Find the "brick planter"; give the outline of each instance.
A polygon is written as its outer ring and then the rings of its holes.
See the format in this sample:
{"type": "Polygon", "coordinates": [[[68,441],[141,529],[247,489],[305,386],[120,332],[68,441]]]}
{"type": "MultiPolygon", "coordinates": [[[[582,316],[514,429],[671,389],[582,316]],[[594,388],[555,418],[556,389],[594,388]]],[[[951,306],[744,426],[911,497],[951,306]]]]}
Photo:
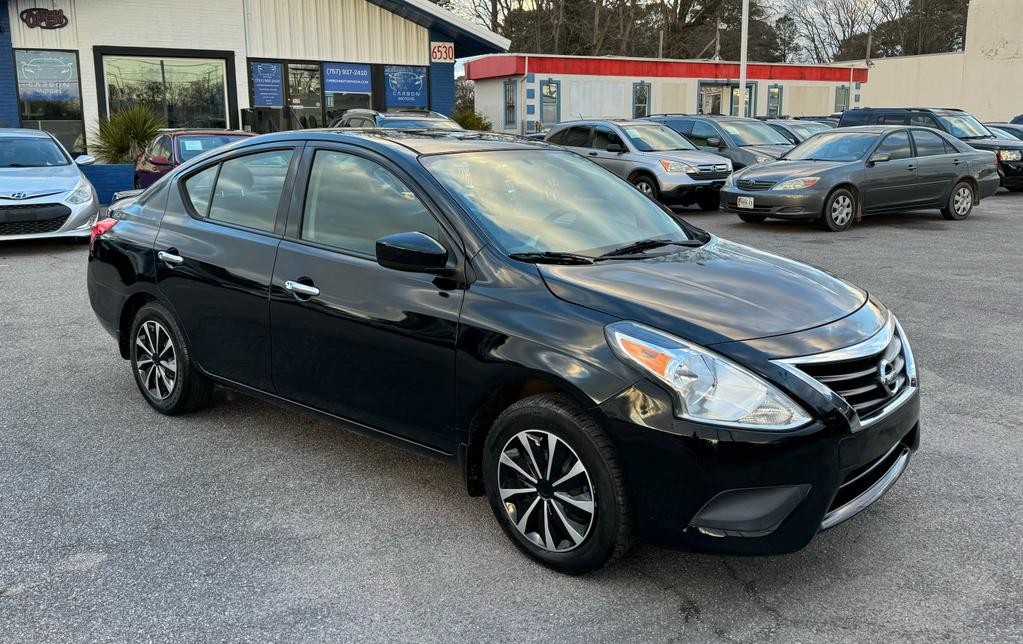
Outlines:
{"type": "Polygon", "coordinates": [[[114,192],[122,190],[129,190],[133,188],[134,170],[134,164],[98,164],[79,166],[83,173],[93,184],[98,194],[101,205],[108,205],[114,192]]]}

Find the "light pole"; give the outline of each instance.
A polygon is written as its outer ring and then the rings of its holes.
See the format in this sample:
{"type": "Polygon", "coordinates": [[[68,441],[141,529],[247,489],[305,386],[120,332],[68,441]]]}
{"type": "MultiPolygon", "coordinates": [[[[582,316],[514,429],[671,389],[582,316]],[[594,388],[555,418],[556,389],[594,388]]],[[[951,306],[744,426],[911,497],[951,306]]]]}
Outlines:
{"type": "Polygon", "coordinates": [[[742,0],[742,7],[741,35],[740,56],[739,101],[739,109],[738,116],[745,116],[747,95],[746,88],[747,64],[748,34],[748,29],[750,0],[742,0]]]}

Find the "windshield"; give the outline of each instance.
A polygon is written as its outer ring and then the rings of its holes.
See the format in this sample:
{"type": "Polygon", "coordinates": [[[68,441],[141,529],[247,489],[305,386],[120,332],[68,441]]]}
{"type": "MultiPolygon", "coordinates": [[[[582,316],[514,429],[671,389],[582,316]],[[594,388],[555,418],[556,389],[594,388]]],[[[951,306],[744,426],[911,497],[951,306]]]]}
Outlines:
{"type": "Polygon", "coordinates": [[[391,128],[432,129],[447,129],[458,130],[463,129],[457,122],[440,119],[406,119],[400,118],[394,119],[388,118],[382,120],[380,127],[391,128]]]}
{"type": "Polygon", "coordinates": [[[877,133],[829,131],[818,135],[802,143],[782,157],[787,160],[813,160],[846,162],[861,159],[876,141],[878,137],[877,133]]]}
{"type": "Polygon", "coordinates": [[[65,166],[70,164],[70,160],[58,144],[49,138],[19,137],[0,137],[0,167],[13,168],[65,166]]]}
{"type": "Polygon", "coordinates": [[[958,114],[954,115],[936,115],[938,119],[948,131],[954,136],[961,139],[980,138],[992,136],[985,126],[975,119],[972,115],[966,114],[958,114]]]}
{"type": "Polygon", "coordinates": [[[246,137],[239,135],[203,134],[205,135],[190,135],[177,137],[176,142],[178,158],[183,162],[191,159],[205,152],[239,140],[246,137]]]}
{"type": "Polygon", "coordinates": [[[655,151],[686,150],[695,150],[695,146],[687,139],[670,128],[656,124],[649,125],[629,125],[622,128],[628,138],[637,149],[644,152],[655,151]]]}
{"type": "Polygon", "coordinates": [[[424,165],[500,247],[506,254],[557,252],[595,256],[613,248],[651,238],[681,240],[690,238],[678,221],[628,183],[590,161],[571,153],[555,150],[507,150],[428,156],[421,158],[424,165]]]}
{"type": "Polygon", "coordinates": [[[768,125],[759,121],[752,120],[748,121],[722,121],[718,124],[732,137],[737,145],[741,146],[783,144],[790,145],[789,141],[781,134],[768,125]]]}

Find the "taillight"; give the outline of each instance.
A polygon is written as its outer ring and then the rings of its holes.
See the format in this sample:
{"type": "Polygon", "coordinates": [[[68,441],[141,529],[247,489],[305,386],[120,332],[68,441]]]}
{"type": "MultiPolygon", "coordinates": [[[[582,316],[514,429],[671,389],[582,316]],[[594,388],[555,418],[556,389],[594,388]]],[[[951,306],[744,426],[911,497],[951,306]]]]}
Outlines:
{"type": "Polygon", "coordinates": [[[118,222],[118,220],[113,218],[105,218],[93,224],[91,231],[89,246],[90,253],[93,249],[96,239],[104,234],[114,227],[118,222]]]}

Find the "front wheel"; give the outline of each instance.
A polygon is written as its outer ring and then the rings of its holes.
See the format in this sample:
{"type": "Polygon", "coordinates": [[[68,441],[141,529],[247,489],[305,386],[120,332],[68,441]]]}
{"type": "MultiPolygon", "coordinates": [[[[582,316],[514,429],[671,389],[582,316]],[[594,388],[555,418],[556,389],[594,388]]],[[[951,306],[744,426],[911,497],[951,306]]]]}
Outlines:
{"type": "Polygon", "coordinates": [[[152,407],[163,414],[176,415],[196,410],[208,404],[211,400],[214,386],[212,382],[195,368],[188,345],[180,328],[170,312],[159,303],[151,302],[140,308],[135,316],[131,329],[130,361],[136,384],[146,400],[152,407]]]}
{"type": "Polygon", "coordinates": [[[826,231],[837,232],[848,230],[851,226],[855,216],[857,205],[855,196],[848,189],[840,188],[830,194],[825,203],[821,218],[818,220],[821,227],[826,231]]]}
{"type": "Polygon", "coordinates": [[[636,188],[641,192],[655,201],[659,199],[659,188],[655,179],[647,175],[637,175],[631,181],[636,188]]]}
{"type": "Polygon", "coordinates": [[[632,544],[632,513],[623,472],[610,439],[594,420],[563,395],[541,394],[516,402],[499,416],[487,438],[484,448],[484,472],[487,495],[492,509],[506,535],[524,553],[538,562],[564,573],[580,574],[592,571],[625,553],[632,544]]]}
{"type": "Polygon", "coordinates": [[[971,214],[974,202],[974,192],[972,187],[969,183],[964,181],[956,184],[952,191],[947,204],[941,211],[942,216],[946,219],[951,220],[964,220],[971,214]]]}

